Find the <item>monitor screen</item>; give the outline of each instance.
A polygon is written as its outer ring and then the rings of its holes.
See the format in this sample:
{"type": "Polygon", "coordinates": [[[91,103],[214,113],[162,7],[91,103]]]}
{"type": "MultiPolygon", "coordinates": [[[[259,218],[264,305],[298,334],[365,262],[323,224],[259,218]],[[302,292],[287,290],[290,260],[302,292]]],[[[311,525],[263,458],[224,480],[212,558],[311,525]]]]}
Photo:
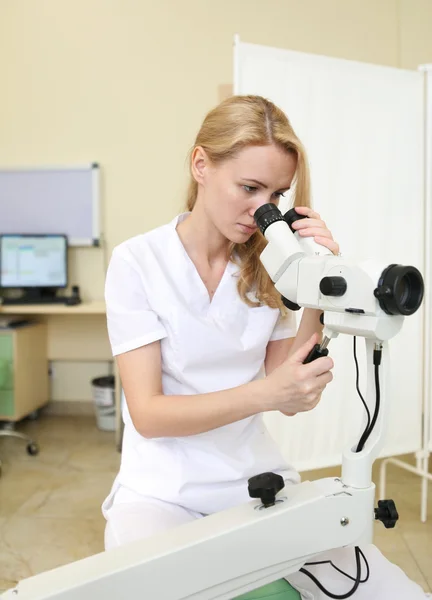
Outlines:
{"type": "Polygon", "coordinates": [[[50,288],[67,287],[67,238],[63,235],[19,235],[5,234],[0,236],[0,287],[6,288],[46,287],[50,288]]]}

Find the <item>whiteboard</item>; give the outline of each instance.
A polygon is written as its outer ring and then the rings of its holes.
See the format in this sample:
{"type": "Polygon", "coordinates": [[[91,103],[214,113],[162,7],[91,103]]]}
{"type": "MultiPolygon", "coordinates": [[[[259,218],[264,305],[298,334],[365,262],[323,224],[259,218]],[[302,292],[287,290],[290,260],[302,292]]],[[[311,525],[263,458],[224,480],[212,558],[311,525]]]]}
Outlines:
{"type": "MultiPolygon", "coordinates": [[[[257,94],[269,98],[285,111],[306,148],[310,164],[314,207],[322,216],[340,244],[343,255],[354,259],[373,258],[385,264],[397,263],[416,266],[424,274],[424,85],[422,73],[237,42],[235,49],[235,92],[241,94],[257,94]]],[[[358,438],[362,427],[364,410],[355,390],[355,374],[351,336],[340,336],[330,345],[330,353],[335,363],[333,383],[326,388],[319,405],[312,411],[288,418],[276,413],[266,413],[265,418],[269,430],[289,462],[300,471],[340,464],[342,449],[358,438]]],[[[422,416],[422,359],[424,305],[422,310],[405,320],[402,332],[390,341],[391,373],[389,384],[390,418],[382,457],[417,451],[421,446],[422,416]]],[[[361,390],[365,391],[366,366],[363,340],[358,339],[361,390]]]]}
{"type": "Polygon", "coordinates": [[[99,246],[101,236],[100,225],[99,166],[94,163],[88,165],[72,167],[16,168],[0,169],[0,234],[65,234],[68,238],[68,244],[74,246],[99,246]]]}

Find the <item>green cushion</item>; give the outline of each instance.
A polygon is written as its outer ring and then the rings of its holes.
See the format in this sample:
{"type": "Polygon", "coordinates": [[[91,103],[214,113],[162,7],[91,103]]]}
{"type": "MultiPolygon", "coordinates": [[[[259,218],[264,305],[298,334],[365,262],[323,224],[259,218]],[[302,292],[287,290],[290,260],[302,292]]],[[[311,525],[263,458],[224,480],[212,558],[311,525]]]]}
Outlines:
{"type": "Polygon", "coordinates": [[[302,599],[300,595],[286,580],[282,579],[245,594],[238,597],[236,600],[298,600],[302,599]]]}

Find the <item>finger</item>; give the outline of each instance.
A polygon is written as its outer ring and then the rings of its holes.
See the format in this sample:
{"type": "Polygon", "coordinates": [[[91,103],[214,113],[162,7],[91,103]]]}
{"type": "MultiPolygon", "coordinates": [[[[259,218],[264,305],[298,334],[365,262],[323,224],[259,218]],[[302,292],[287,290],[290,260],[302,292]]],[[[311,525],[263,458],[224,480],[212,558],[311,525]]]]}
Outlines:
{"type": "Polygon", "coordinates": [[[304,361],[307,357],[312,349],[318,342],[320,338],[318,334],[314,333],[309,340],[305,343],[290,357],[289,361],[303,364],[304,361]]]}
{"type": "Polygon", "coordinates": [[[332,359],[328,356],[326,357],[322,357],[304,365],[304,369],[306,370],[306,377],[319,377],[323,375],[328,373],[334,367],[334,363],[332,359]]]}
{"type": "Polygon", "coordinates": [[[327,371],[329,372],[324,373],[316,378],[317,385],[321,388],[321,393],[325,388],[333,379],[333,375],[331,371],[327,371]]]}
{"type": "Polygon", "coordinates": [[[313,218],[306,218],[299,220],[295,221],[292,225],[293,228],[297,230],[301,230],[306,228],[315,227],[323,229],[327,229],[325,222],[319,219],[313,218]]]}
{"type": "Polygon", "coordinates": [[[295,207],[296,212],[301,215],[305,215],[310,218],[320,219],[320,215],[309,207],[301,206],[297,206],[299,207],[295,207]]]}
{"type": "Polygon", "coordinates": [[[322,237],[330,239],[333,239],[332,233],[327,229],[318,227],[307,227],[309,228],[304,228],[299,230],[299,235],[303,237],[322,237]]]}
{"type": "Polygon", "coordinates": [[[329,249],[334,255],[338,255],[340,250],[339,245],[334,240],[330,239],[321,236],[317,236],[313,238],[315,242],[329,249]]]}

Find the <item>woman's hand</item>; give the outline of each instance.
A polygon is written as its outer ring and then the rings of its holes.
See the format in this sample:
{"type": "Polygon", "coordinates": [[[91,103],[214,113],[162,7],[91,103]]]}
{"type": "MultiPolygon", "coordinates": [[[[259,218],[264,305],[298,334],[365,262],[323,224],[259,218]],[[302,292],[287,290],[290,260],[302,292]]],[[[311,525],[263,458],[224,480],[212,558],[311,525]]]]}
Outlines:
{"type": "Polygon", "coordinates": [[[288,416],[311,410],[317,405],[326,386],[333,378],[331,371],[333,367],[333,360],[329,357],[323,357],[307,364],[303,364],[309,353],[319,340],[319,336],[316,332],[309,340],[270,374],[265,381],[268,386],[268,396],[271,405],[267,410],[277,410],[288,416]]]}
{"type": "Polygon", "coordinates": [[[338,243],[333,240],[332,234],[318,213],[314,212],[311,208],[305,207],[295,207],[296,212],[301,215],[305,215],[307,217],[294,222],[292,226],[294,229],[298,231],[301,237],[313,237],[315,242],[329,249],[333,254],[338,255],[340,250],[338,243]]]}

